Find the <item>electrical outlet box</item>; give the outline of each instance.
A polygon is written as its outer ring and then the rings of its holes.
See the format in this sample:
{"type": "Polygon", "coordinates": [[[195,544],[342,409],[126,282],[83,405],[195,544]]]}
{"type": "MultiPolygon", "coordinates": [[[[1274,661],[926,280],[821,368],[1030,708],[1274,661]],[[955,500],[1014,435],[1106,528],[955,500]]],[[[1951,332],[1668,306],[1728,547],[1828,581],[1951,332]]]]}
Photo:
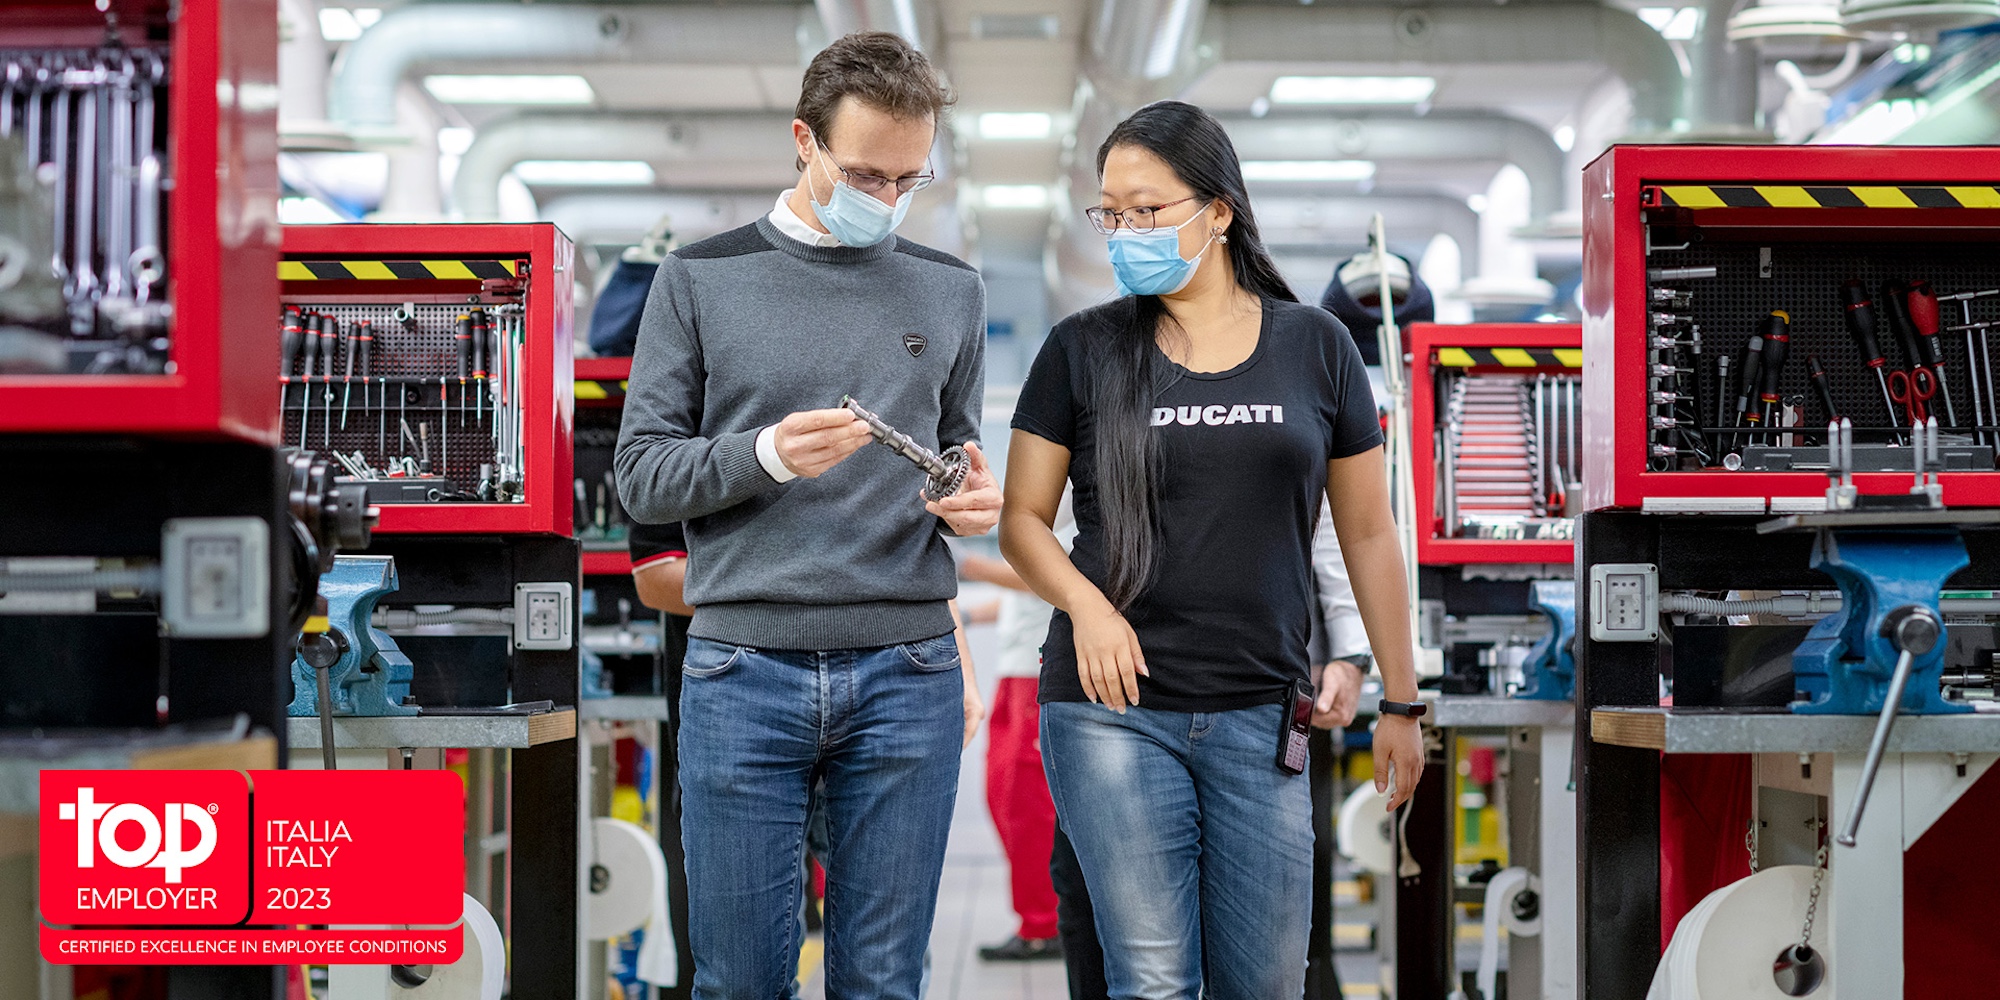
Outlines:
{"type": "Polygon", "coordinates": [[[1604,642],[1650,642],[1659,639],[1660,606],[1657,565],[1652,564],[1597,564],[1590,568],[1590,593],[1589,597],[1591,640],[1604,642]]]}
{"type": "Polygon", "coordinates": [[[572,585],[567,582],[533,582],[516,584],[514,614],[514,647],[525,650],[560,650],[572,648],[574,644],[574,623],[576,616],[572,585]]]}
{"type": "Polygon", "coordinates": [[[268,523],[256,517],[217,517],[213,518],[177,518],[166,521],[162,531],[162,617],[167,633],[180,638],[248,638],[266,635],[270,629],[270,533],[268,523]]]}

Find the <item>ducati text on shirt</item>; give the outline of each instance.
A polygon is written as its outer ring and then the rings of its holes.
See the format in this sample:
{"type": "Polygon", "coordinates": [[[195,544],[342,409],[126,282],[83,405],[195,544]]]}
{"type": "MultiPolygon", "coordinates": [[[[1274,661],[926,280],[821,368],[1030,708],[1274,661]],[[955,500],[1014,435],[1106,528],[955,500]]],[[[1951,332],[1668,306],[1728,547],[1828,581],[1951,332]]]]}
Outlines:
{"type": "Polygon", "coordinates": [[[1153,410],[1151,425],[1157,427],[1176,423],[1186,426],[1201,424],[1212,426],[1245,423],[1284,423],[1283,406],[1275,404],[1247,404],[1217,405],[1202,406],[1157,407],[1153,410]]]}

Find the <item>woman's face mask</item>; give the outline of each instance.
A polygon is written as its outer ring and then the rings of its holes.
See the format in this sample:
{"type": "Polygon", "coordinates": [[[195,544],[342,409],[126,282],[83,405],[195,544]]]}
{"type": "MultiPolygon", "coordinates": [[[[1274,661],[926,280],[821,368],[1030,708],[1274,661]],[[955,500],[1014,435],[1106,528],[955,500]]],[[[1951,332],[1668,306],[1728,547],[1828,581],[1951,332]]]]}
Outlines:
{"type": "Polygon", "coordinates": [[[1107,239],[1107,252],[1113,268],[1118,294],[1123,295],[1170,295],[1185,288],[1198,269],[1205,251],[1214,241],[1213,233],[1191,261],[1180,257],[1179,230],[1205,216],[1208,206],[1204,205],[1194,216],[1177,226],[1139,233],[1127,228],[1117,229],[1107,239]]]}
{"type": "Polygon", "coordinates": [[[910,207],[914,191],[901,193],[893,207],[834,176],[825,165],[832,160],[830,153],[822,143],[814,162],[833,184],[831,196],[827,204],[819,204],[809,171],[808,178],[814,213],[829,232],[845,246],[858,248],[872,246],[882,241],[903,221],[910,207]]]}

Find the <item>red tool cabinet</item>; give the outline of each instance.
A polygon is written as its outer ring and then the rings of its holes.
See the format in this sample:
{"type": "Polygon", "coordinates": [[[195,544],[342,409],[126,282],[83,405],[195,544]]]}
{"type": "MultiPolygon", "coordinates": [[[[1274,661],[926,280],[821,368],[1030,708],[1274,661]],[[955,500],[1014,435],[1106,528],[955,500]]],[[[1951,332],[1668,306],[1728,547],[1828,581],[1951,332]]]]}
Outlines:
{"type": "MultiPolygon", "coordinates": [[[[607,455],[615,439],[631,368],[630,357],[576,359],[575,363],[576,397],[580,424],[588,417],[593,432],[590,446],[607,455]]],[[[601,539],[586,537],[581,558],[583,576],[628,576],[632,569],[628,543],[623,538],[601,539]]],[[[587,444],[580,430],[578,437],[579,450],[587,444]]],[[[583,525],[578,525],[579,534],[585,534],[583,525]]],[[[579,461],[579,475],[584,472],[579,461]]]]}
{"type": "MultiPolygon", "coordinates": [[[[1987,147],[1684,146],[1614,146],[1586,168],[1584,251],[1584,492],[1587,509],[1754,513],[1812,508],[1826,492],[1827,480],[1820,471],[1732,471],[1682,456],[1655,456],[1651,449],[1676,447],[1653,426],[1653,308],[1662,288],[1688,292],[1706,344],[1697,384],[1707,388],[1705,425],[1729,397],[1710,366],[1719,355],[1736,356],[1759,321],[1777,309],[1790,315],[1790,356],[1783,370],[1782,395],[1807,397],[1797,439],[1817,445],[1824,436],[1826,409],[1808,394],[1806,355],[1816,355],[1826,367],[1836,407],[1855,422],[1859,442],[1893,434],[1880,390],[1848,331],[1840,287],[1849,279],[1861,281],[1882,308],[1881,282],[1921,278],[1940,295],[2000,288],[2000,150],[1987,147]],[[1649,268],[1717,267],[1715,278],[1649,279],[1649,268]]],[[[1959,310],[1950,303],[1941,341],[1947,390],[1956,397],[1958,424],[1942,428],[1978,439],[2000,438],[2000,417],[1970,414],[1972,359],[1964,335],[1951,329],[1959,310]]],[[[1989,467],[1943,473],[1943,501],[1949,506],[2000,505],[2000,474],[1989,467]]],[[[1862,494],[1907,492],[1913,475],[1893,468],[1855,477],[1862,494]]],[[[1970,316],[1981,328],[2000,319],[2000,295],[1978,300],[1970,316]]],[[[1878,330],[1892,370],[1904,365],[1889,328],[1878,330]]]]}
{"type": "MultiPolygon", "coordinates": [[[[1450,325],[1416,323],[1407,328],[1414,373],[1412,380],[1412,457],[1416,505],[1422,523],[1416,539],[1419,565],[1446,565],[1508,563],[1571,563],[1574,543],[1569,539],[1458,537],[1459,532],[1446,523],[1439,435],[1445,424],[1440,390],[1462,375],[1496,376],[1499,381],[1520,377],[1531,383],[1538,376],[1574,379],[1581,365],[1581,329],[1573,324],[1501,323],[1450,325]]],[[[1558,447],[1564,461],[1574,462],[1568,447],[1558,447]]]]}
{"type": "MultiPolygon", "coordinates": [[[[465,386],[452,376],[451,316],[475,308],[497,310],[517,307],[520,323],[518,402],[505,399],[496,365],[491,399],[518,407],[520,499],[382,503],[377,534],[572,534],[575,511],[570,500],[573,454],[572,244],[553,225],[539,224],[346,224],[285,227],[280,274],[284,306],[370,320],[379,345],[374,360],[376,378],[411,395],[399,406],[386,394],[387,417],[365,406],[362,427],[331,433],[332,449],[377,456],[379,426],[392,440],[400,437],[399,419],[435,422],[446,447],[455,432],[463,450],[438,462],[446,477],[462,486],[485,459],[498,459],[476,409],[470,418],[465,386]],[[416,315],[407,327],[391,325],[399,307],[416,315]]],[[[279,376],[280,311],[275,304],[262,318],[260,335],[273,346],[261,382],[287,389],[283,426],[295,444],[302,427],[292,388],[299,376],[279,376]]],[[[307,425],[308,447],[321,448],[326,427],[307,425]]],[[[345,364],[333,370],[331,388],[344,395],[345,364]]],[[[343,398],[336,396],[330,407],[338,420],[343,398]]],[[[483,419],[497,423],[501,416],[486,410],[483,419]]]]}
{"type": "MultiPolygon", "coordinates": [[[[277,205],[277,53],[276,0],[113,0],[121,40],[129,47],[167,47],[167,75],[159,99],[164,147],[161,233],[167,270],[161,293],[172,307],[167,354],[170,370],[160,374],[0,374],[0,433],[125,433],[192,438],[233,438],[268,444],[278,443],[277,391],[267,374],[277,365],[278,348],[267,319],[276,312],[277,205]]],[[[106,19],[91,0],[11,3],[0,11],[0,49],[94,49],[106,41],[106,19]]]]}

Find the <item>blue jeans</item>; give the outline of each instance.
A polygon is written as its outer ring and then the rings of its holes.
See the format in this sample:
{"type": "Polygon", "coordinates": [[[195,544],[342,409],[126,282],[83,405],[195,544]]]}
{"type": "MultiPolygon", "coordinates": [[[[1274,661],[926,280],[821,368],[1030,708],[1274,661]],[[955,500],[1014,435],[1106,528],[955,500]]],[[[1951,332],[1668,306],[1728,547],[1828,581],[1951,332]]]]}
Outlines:
{"type": "Polygon", "coordinates": [[[1045,765],[1062,828],[1073,844],[1093,903],[1110,996],[1117,1000],[1293,1000],[1303,993],[1310,922],[1313,838],[1309,781],[1281,770],[1274,763],[1282,708],[1276,704],[1220,713],[1184,713],[1131,708],[1122,716],[1091,702],[1059,702],[1043,706],[1041,729],[1045,765]]]}
{"type": "Polygon", "coordinates": [[[957,786],[963,725],[961,672],[955,640],[947,636],[874,650],[767,651],[690,638],[685,662],[679,744],[696,1000],[772,1000],[790,995],[797,973],[801,857],[812,787],[822,777],[827,834],[826,997],[917,1000],[957,786]]]}

